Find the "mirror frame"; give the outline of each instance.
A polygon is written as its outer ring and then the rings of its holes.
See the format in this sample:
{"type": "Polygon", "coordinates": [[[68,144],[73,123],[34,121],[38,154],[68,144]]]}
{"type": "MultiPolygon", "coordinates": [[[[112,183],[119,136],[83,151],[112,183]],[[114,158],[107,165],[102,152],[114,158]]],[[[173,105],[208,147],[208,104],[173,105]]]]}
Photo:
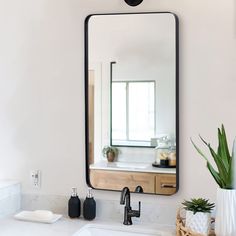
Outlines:
{"type": "MultiPolygon", "coordinates": [[[[143,12],[121,13],[107,13],[91,14],[86,17],[84,23],[84,76],[85,102],[85,158],[86,178],[86,182],[88,186],[94,189],[99,190],[121,192],[118,190],[102,189],[98,189],[93,187],[90,181],[89,170],[89,93],[88,89],[89,77],[88,73],[89,65],[88,42],[89,38],[88,31],[89,19],[93,16],[104,16],[115,15],[146,14],[160,14],[167,13],[172,14],[175,20],[175,50],[176,48],[175,57],[176,61],[175,62],[175,82],[176,86],[175,87],[176,99],[175,103],[176,111],[175,119],[176,125],[176,192],[171,195],[161,195],[164,196],[171,196],[175,194],[179,191],[179,166],[180,168],[179,159],[179,22],[178,17],[175,13],[167,11],[160,12],[143,12]]],[[[157,195],[157,196],[160,194],[150,193],[142,193],[144,194],[157,195]]],[[[127,146],[131,148],[136,147],[137,149],[137,146],[127,146]]]]}

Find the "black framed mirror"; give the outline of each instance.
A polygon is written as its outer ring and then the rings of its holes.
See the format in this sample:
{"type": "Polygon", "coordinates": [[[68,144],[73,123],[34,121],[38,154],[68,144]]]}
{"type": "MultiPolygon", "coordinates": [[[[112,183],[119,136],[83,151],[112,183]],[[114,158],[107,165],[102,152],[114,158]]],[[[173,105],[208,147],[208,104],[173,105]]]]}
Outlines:
{"type": "Polygon", "coordinates": [[[169,195],[176,193],[179,186],[178,176],[179,168],[179,160],[178,89],[178,19],[175,14],[168,12],[153,12],[151,13],[106,14],[97,14],[88,16],[85,21],[85,74],[86,140],[86,178],[88,185],[96,189],[113,190],[120,190],[127,185],[133,191],[140,185],[145,193],[169,195]]]}

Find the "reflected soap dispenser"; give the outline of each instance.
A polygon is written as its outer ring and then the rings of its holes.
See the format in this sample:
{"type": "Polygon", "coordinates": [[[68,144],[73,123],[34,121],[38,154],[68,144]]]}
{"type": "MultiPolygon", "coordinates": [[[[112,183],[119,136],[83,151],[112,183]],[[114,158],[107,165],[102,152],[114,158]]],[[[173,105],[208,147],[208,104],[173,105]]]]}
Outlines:
{"type": "Polygon", "coordinates": [[[70,200],[69,198],[68,207],[68,214],[70,218],[76,218],[80,217],[81,208],[80,203],[81,205],[80,200],[77,194],[77,190],[76,188],[72,188],[72,194],[70,200]]]}
{"type": "Polygon", "coordinates": [[[83,205],[83,214],[85,219],[88,220],[93,220],[96,216],[96,203],[92,195],[92,188],[88,188],[88,193],[83,205]]]}

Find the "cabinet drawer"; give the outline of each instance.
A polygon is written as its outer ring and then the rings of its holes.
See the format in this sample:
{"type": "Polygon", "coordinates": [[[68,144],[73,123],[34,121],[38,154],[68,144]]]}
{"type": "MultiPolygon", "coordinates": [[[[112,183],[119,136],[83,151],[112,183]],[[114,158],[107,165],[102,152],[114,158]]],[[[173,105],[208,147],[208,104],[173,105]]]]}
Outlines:
{"type": "Polygon", "coordinates": [[[159,174],[157,175],[156,176],[156,194],[160,194],[171,195],[175,193],[176,191],[176,175],[172,174],[159,174]]]}

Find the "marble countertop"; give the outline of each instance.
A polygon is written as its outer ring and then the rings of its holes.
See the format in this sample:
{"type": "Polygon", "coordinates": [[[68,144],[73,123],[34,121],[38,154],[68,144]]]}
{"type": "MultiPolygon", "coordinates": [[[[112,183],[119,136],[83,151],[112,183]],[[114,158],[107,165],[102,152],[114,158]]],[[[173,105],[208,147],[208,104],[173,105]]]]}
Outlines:
{"type": "Polygon", "coordinates": [[[9,236],[15,236],[13,235],[22,236],[43,236],[70,236],[74,234],[80,228],[87,223],[83,220],[76,219],[74,220],[67,218],[63,217],[58,221],[52,224],[36,223],[32,222],[28,222],[16,220],[12,217],[8,217],[1,219],[0,220],[0,235],[9,236]]]}
{"type": "Polygon", "coordinates": [[[176,174],[176,168],[161,168],[153,167],[151,163],[146,163],[118,162],[112,162],[102,161],[97,163],[89,165],[90,170],[91,169],[104,170],[124,171],[142,172],[153,173],[174,174],[176,174]]]}
{"type": "MultiPolygon", "coordinates": [[[[96,219],[92,221],[86,221],[82,218],[76,219],[70,219],[66,217],[61,218],[61,219],[53,224],[48,224],[38,223],[19,221],[14,219],[12,215],[11,217],[6,217],[0,220],[0,235],[7,236],[15,236],[13,235],[22,236],[71,236],[86,224],[105,224],[122,225],[122,222],[107,221],[103,221],[96,219]]],[[[169,226],[152,224],[149,225],[145,224],[145,225],[141,223],[137,224],[133,223],[135,224],[131,226],[122,226],[125,227],[142,227],[142,229],[147,226],[147,229],[161,230],[164,232],[168,232],[168,234],[175,236],[175,229],[173,226],[169,226]]]]}

